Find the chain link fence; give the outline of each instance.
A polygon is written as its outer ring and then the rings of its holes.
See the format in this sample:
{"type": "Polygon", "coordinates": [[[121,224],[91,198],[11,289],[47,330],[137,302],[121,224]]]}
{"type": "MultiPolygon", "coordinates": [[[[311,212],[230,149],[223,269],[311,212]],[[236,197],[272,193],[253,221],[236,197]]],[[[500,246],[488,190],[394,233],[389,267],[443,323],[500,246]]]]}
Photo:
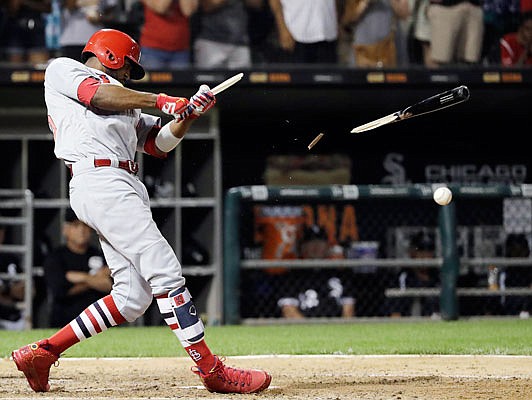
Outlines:
{"type": "MultiPolygon", "coordinates": [[[[406,316],[440,318],[441,268],[446,249],[442,247],[439,213],[441,208],[432,200],[430,192],[420,198],[397,189],[394,195],[370,196],[323,198],[317,191],[309,196],[286,196],[250,197],[250,201],[241,201],[238,214],[238,238],[231,239],[235,245],[238,240],[239,262],[239,318],[243,320],[273,319],[384,317],[406,316]]],[[[455,282],[460,316],[495,315],[529,315],[531,303],[532,263],[530,252],[532,241],[532,199],[519,196],[455,196],[455,243],[459,266],[455,282]]]]}

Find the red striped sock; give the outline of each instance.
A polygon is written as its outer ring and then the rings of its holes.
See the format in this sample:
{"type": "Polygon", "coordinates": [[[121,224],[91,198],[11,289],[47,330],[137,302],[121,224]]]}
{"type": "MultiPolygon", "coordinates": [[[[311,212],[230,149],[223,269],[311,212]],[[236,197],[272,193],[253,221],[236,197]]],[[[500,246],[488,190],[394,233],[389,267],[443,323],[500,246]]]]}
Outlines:
{"type": "Polygon", "coordinates": [[[47,340],[51,346],[51,350],[54,354],[59,355],[67,349],[80,341],[75,334],[73,330],[70,325],[66,325],[47,340]]]}
{"type": "Polygon", "coordinates": [[[54,353],[58,355],[75,344],[91,337],[106,330],[111,327],[126,322],[125,318],[119,312],[111,295],[107,295],[86,308],[82,313],[68,324],[48,339],[54,353]]]}

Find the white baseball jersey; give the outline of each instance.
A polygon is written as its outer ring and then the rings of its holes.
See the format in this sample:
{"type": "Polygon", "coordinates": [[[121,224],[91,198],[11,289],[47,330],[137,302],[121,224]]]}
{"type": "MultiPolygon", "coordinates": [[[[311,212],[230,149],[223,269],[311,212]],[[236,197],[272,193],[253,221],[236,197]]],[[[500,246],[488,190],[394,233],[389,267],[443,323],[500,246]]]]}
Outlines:
{"type": "Polygon", "coordinates": [[[98,232],[103,252],[111,271],[114,283],[111,294],[121,315],[130,323],[142,315],[152,302],[154,295],[164,294],[185,284],[180,264],[173,250],[161,233],[153,219],[147,191],[144,185],[134,173],[118,167],[120,160],[134,160],[136,151],[144,152],[143,147],[149,132],[156,125],[160,125],[160,118],[142,113],[139,109],[120,112],[100,110],[90,105],[90,101],[100,84],[121,84],[102,71],[90,68],[72,59],[58,58],[50,63],[45,73],[45,100],[48,111],[48,120],[55,139],[55,155],[72,168],[73,174],[69,185],[70,205],[79,218],[98,232]],[[112,159],[111,166],[96,166],[94,159],[112,159]]]}
{"type": "Polygon", "coordinates": [[[92,90],[96,90],[98,83],[121,85],[118,81],[101,71],[90,68],[81,63],[69,58],[63,57],[52,61],[47,68],[45,74],[45,100],[48,110],[48,121],[55,138],[55,153],[57,157],[64,160],[68,163],[76,162],[85,157],[115,155],[120,159],[133,160],[137,150],[143,152],[143,147],[148,133],[154,125],[160,125],[160,118],[142,113],[139,109],[122,112],[110,112],[96,109],[88,104],[92,90]]]}

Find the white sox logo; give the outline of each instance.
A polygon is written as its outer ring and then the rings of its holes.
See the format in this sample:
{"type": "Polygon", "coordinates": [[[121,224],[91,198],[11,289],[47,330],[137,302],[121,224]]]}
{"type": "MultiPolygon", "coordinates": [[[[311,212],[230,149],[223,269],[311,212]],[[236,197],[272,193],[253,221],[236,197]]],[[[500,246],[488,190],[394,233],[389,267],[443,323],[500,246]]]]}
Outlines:
{"type": "Polygon", "coordinates": [[[197,350],[193,349],[188,349],[188,352],[191,358],[195,361],[197,361],[201,359],[202,357],[200,353],[197,350]]]}

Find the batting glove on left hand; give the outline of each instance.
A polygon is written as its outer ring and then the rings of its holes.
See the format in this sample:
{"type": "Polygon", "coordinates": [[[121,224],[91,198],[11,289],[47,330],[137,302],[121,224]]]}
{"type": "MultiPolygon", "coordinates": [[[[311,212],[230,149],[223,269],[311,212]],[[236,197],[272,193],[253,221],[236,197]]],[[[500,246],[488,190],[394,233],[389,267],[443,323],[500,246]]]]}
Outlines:
{"type": "Polygon", "coordinates": [[[188,99],[179,97],[175,97],[169,96],[161,92],[157,97],[156,103],[156,107],[166,114],[172,115],[177,121],[181,121],[185,119],[189,116],[192,111],[189,105],[188,99]]]}
{"type": "Polygon", "coordinates": [[[189,118],[195,119],[202,115],[210,109],[216,104],[216,100],[215,96],[210,89],[208,85],[202,84],[197,93],[190,98],[189,105],[190,110],[191,110],[189,118]]]}

